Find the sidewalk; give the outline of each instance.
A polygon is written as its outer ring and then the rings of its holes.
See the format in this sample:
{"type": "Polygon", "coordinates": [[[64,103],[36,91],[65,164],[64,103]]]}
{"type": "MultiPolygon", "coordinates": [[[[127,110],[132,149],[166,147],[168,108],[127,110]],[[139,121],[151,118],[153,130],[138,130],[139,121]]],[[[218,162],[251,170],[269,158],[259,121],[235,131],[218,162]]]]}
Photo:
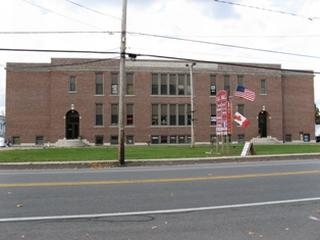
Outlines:
{"type": "MultiPolygon", "coordinates": [[[[253,155],[244,157],[238,156],[216,157],[194,158],[161,159],[145,159],[141,160],[137,159],[133,160],[127,160],[124,167],[139,166],[159,166],[182,165],[193,164],[216,163],[239,162],[269,161],[276,160],[291,160],[316,159],[320,160],[320,153],[306,153],[304,154],[292,154],[270,155],[253,155]]],[[[118,161],[114,160],[102,161],[104,160],[99,160],[95,161],[75,161],[53,162],[32,162],[10,163],[0,163],[0,170],[9,169],[60,169],[83,168],[103,168],[120,167],[118,161]]]]}

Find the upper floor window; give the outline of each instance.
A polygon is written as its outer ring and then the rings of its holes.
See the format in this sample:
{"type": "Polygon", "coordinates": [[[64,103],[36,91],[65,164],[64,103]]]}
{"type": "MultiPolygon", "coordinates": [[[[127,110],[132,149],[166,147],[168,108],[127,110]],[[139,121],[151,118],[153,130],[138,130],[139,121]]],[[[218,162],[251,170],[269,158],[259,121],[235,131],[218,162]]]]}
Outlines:
{"type": "Polygon", "coordinates": [[[191,108],[190,104],[152,104],[152,111],[151,115],[152,125],[173,126],[186,126],[191,124],[191,108]]]}
{"type": "Polygon", "coordinates": [[[241,115],[245,115],[245,105],[243,104],[238,104],[237,107],[237,113],[238,111],[241,115]]]}
{"type": "Polygon", "coordinates": [[[237,85],[240,86],[244,86],[244,76],[242,75],[237,75],[237,85]]]}
{"type": "Polygon", "coordinates": [[[111,95],[118,95],[119,92],[118,91],[119,74],[117,73],[111,73],[111,95]]]}
{"type": "Polygon", "coordinates": [[[98,95],[102,95],[104,94],[103,87],[104,86],[103,81],[103,74],[101,73],[96,73],[95,80],[95,94],[98,95]]]}
{"type": "Polygon", "coordinates": [[[152,75],[152,79],[151,94],[154,95],[190,95],[190,79],[189,74],[185,74],[165,73],[153,73],[152,75]]]}
{"type": "Polygon", "coordinates": [[[267,94],[267,83],[266,79],[261,79],[260,82],[260,94],[267,94]]]}
{"type": "Polygon", "coordinates": [[[69,77],[68,86],[68,91],[71,92],[76,92],[76,78],[75,76],[71,76],[69,77]]]}
{"type": "MultiPolygon", "coordinates": [[[[126,80],[125,78],[126,88],[125,93],[128,95],[133,95],[134,93],[134,82],[133,73],[126,73],[126,80]]],[[[119,73],[111,73],[111,95],[118,95],[119,93],[119,73]]]]}
{"type": "Polygon", "coordinates": [[[103,126],[103,104],[101,103],[96,103],[95,118],[95,125],[98,126],[103,126]]]}
{"type": "Polygon", "coordinates": [[[211,96],[215,96],[216,94],[216,75],[212,74],[210,76],[210,94],[211,96]]]}

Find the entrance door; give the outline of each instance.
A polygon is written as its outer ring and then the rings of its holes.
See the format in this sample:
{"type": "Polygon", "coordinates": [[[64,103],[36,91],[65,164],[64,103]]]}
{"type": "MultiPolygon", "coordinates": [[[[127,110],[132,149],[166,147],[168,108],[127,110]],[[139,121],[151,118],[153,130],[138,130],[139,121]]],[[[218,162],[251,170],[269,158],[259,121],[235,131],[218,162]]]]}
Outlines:
{"type": "Polygon", "coordinates": [[[260,137],[267,137],[267,117],[268,113],[266,111],[262,111],[259,113],[258,120],[258,124],[260,137]]]}
{"type": "Polygon", "coordinates": [[[77,139],[79,136],[79,114],[78,112],[74,110],[70,110],[66,115],[66,138],[69,139],[77,139]]]}

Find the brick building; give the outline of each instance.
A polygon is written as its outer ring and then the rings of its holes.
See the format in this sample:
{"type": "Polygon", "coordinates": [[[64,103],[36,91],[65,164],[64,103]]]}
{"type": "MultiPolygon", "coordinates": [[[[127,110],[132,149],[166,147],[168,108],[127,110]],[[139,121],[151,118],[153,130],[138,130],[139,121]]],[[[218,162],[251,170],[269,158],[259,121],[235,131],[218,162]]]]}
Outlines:
{"type": "MultiPolygon", "coordinates": [[[[81,59],[52,59],[50,63],[8,63],[6,81],[6,136],[15,144],[33,144],[54,143],[61,139],[83,138],[92,144],[116,144],[118,140],[118,94],[119,60],[81,59]]],[[[246,66],[205,63],[198,63],[193,69],[194,93],[194,130],[196,143],[209,143],[216,132],[216,95],[218,90],[223,89],[228,91],[233,112],[239,112],[250,120],[249,126],[245,128],[238,127],[233,121],[231,137],[232,141],[250,140],[255,137],[274,137],[281,141],[300,141],[303,135],[310,136],[311,141],[315,138],[313,72],[298,72],[282,70],[279,64],[251,64],[246,66]],[[253,102],[233,96],[237,85],[243,85],[257,94],[253,102]]],[[[124,117],[126,140],[127,144],[186,143],[190,141],[191,110],[190,99],[190,73],[186,63],[174,61],[128,60],[126,64],[126,80],[125,113],[124,117]]]]}

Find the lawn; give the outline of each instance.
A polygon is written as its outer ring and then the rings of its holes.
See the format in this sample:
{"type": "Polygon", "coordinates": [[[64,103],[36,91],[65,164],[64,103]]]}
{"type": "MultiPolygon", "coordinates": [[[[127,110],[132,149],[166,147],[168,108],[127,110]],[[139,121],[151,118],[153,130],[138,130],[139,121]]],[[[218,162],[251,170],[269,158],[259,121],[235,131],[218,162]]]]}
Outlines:
{"type": "MultiPolygon", "coordinates": [[[[96,147],[74,148],[53,148],[31,149],[13,149],[0,151],[0,162],[23,162],[30,161],[34,162],[45,161],[72,161],[95,160],[116,160],[118,148],[115,146],[109,146],[107,147],[96,147]]],[[[134,159],[156,159],[179,158],[208,157],[225,156],[229,155],[234,156],[239,156],[243,147],[240,143],[235,145],[224,146],[224,153],[218,153],[215,148],[209,145],[198,145],[192,149],[190,146],[182,145],[175,146],[171,145],[131,146],[126,147],[126,153],[125,155],[127,160],[134,159]]],[[[255,145],[254,149],[257,155],[274,154],[303,153],[320,153],[320,144],[283,144],[279,145],[255,145]]]]}

